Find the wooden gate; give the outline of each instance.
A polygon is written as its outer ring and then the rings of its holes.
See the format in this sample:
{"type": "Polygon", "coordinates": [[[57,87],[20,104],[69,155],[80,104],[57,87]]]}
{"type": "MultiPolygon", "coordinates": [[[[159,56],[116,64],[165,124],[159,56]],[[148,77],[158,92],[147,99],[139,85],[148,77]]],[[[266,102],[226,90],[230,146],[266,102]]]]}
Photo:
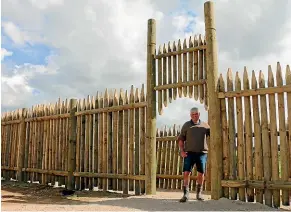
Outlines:
{"type": "MultiPolygon", "coordinates": [[[[185,97],[193,98],[203,104],[208,111],[211,129],[211,138],[210,148],[218,150],[211,153],[211,164],[215,163],[222,164],[221,127],[220,113],[216,113],[220,110],[220,103],[217,94],[217,81],[218,77],[217,58],[217,47],[213,2],[206,2],[204,7],[205,17],[205,36],[201,35],[197,35],[183,41],[179,40],[178,43],[170,43],[162,45],[156,51],[156,23],[154,19],[148,20],[147,69],[147,134],[148,141],[147,156],[149,165],[147,167],[147,193],[152,194],[156,192],[156,160],[157,156],[156,151],[156,116],[157,112],[161,115],[163,107],[167,107],[167,105],[178,98],[185,97]],[[155,110],[158,103],[158,111],[155,110]]],[[[211,190],[213,199],[218,199],[221,191],[221,173],[220,166],[213,166],[211,173],[211,190]]]]}

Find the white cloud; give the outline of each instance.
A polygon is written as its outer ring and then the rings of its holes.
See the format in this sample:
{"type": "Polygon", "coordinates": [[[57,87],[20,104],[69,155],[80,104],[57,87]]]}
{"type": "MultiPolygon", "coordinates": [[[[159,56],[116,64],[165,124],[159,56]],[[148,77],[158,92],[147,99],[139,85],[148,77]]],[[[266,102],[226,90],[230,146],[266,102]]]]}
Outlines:
{"type": "Polygon", "coordinates": [[[194,21],[194,17],[192,16],[190,16],[186,14],[182,14],[180,15],[174,16],[172,23],[174,27],[175,27],[180,31],[184,31],[187,26],[193,21],[194,21]]]}
{"type": "Polygon", "coordinates": [[[26,41],[30,40],[29,39],[29,36],[24,32],[17,26],[12,22],[4,22],[2,23],[5,34],[17,45],[24,45],[26,41]]]}
{"type": "Polygon", "coordinates": [[[1,61],[4,60],[5,57],[8,57],[13,55],[13,52],[9,51],[8,52],[5,48],[1,48],[1,61]]]}
{"type": "MultiPolygon", "coordinates": [[[[45,79],[45,78],[56,74],[57,70],[55,65],[49,63],[47,66],[41,65],[26,64],[20,65],[16,65],[13,70],[6,70],[6,66],[2,67],[1,85],[1,89],[2,107],[5,108],[31,107],[31,102],[35,102],[34,95],[33,93],[35,90],[42,89],[41,84],[35,87],[33,81],[39,79],[40,77],[45,79]]],[[[44,81],[43,85],[52,83],[44,81]]]]}
{"type": "MultiPolygon", "coordinates": [[[[157,46],[174,40],[187,38],[194,34],[204,33],[203,1],[189,1],[188,7],[178,11],[180,1],[121,0],[80,1],[34,0],[2,1],[3,11],[2,17],[10,21],[2,22],[4,33],[8,36],[17,44],[41,42],[56,49],[56,54],[50,56],[46,65],[26,64],[4,71],[4,79],[5,93],[1,98],[12,102],[1,107],[12,105],[19,107],[41,103],[46,100],[55,101],[59,96],[63,99],[73,97],[84,98],[88,95],[95,95],[97,90],[102,92],[107,88],[120,88],[129,89],[131,84],[137,87],[146,82],[146,54],[147,20],[154,17],[157,21],[157,46]],[[25,91],[21,102],[13,98],[19,94],[20,84],[25,91]],[[34,88],[40,91],[38,98],[33,98],[32,92],[34,88]],[[194,33],[186,33],[182,30],[187,26],[194,33]],[[185,9],[195,12],[195,17],[188,15],[185,9]]],[[[290,60],[291,38],[290,19],[287,12],[290,7],[290,1],[283,0],[279,2],[273,0],[253,2],[249,1],[229,1],[221,0],[215,2],[218,41],[219,49],[219,72],[226,73],[228,67],[241,73],[245,65],[250,70],[266,70],[269,63],[275,68],[276,62],[281,60],[283,68],[290,60]]],[[[192,100],[179,99],[173,102],[166,108],[163,116],[158,118],[158,124],[168,124],[181,123],[188,118],[189,107],[196,104],[203,109],[202,105],[192,100]]],[[[206,120],[207,115],[203,113],[206,120]]]]}

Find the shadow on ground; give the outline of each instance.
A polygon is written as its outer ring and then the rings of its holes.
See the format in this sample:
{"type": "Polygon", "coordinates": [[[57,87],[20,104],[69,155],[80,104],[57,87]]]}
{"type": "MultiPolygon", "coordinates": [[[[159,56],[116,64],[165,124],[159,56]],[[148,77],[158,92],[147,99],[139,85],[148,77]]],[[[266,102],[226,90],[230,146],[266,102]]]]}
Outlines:
{"type": "MultiPolygon", "coordinates": [[[[180,203],[179,199],[182,193],[178,192],[160,192],[155,196],[141,196],[125,195],[120,193],[97,191],[77,191],[75,196],[67,197],[62,196],[61,193],[62,188],[54,188],[47,186],[35,184],[12,182],[2,182],[1,191],[2,189],[2,199],[1,197],[2,204],[8,203],[23,204],[38,204],[61,205],[71,205],[80,206],[84,205],[93,207],[97,210],[102,206],[114,206],[125,209],[151,211],[228,211],[273,211],[277,210],[258,203],[247,203],[239,201],[234,201],[223,198],[217,201],[213,200],[199,201],[191,199],[188,203],[180,203]]],[[[192,198],[196,195],[192,194],[192,198]]]]}
{"type": "Polygon", "coordinates": [[[70,205],[74,204],[78,205],[91,203],[91,201],[98,200],[114,198],[127,198],[133,195],[127,195],[120,193],[113,192],[95,191],[76,191],[74,195],[70,196],[63,196],[61,192],[64,188],[53,188],[52,186],[35,184],[29,183],[10,181],[2,181],[1,184],[1,203],[14,203],[37,204],[58,204],[63,205],[70,204],[70,205]]]}

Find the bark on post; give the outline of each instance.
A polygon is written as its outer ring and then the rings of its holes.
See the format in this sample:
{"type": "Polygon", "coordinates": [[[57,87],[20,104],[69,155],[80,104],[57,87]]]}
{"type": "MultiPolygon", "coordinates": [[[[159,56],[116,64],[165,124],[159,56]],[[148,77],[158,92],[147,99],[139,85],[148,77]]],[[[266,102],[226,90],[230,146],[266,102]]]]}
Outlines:
{"type": "Polygon", "coordinates": [[[21,120],[19,130],[19,141],[18,152],[17,171],[17,179],[19,182],[23,181],[23,174],[22,169],[24,165],[24,159],[25,149],[26,131],[25,117],[26,113],[26,109],[24,107],[22,110],[21,116],[21,120]]]}
{"type": "Polygon", "coordinates": [[[151,195],[156,194],[156,91],[153,89],[156,85],[155,59],[156,39],[156,21],[153,19],[149,19],[148,22],[147,50],[147,112],[147,116],[146,149],[146,194],[151,195]]]}
{"type": "Polygon", "coordinates": [[[218,89],[218,70],[217,51],[216,28],[215,24],[214,7],[214,3],[208,0],[204,5],[205,24],[206,46],[207,68],[207,86],[209,97],[209,116],[211,132],[210,140],[211,156],[211,197],[216,200],[222,197],[222,188],[221,184],[222,176],[222,151],[221,114],[217,111],[221,111],[220,106],[220,102],[217,95],[218,89]]]}
{"type": "Polygon", "coordinates": [[[76,128],[77,118],[75,115],[75,114],[77,110],[77,100],[75,99],[70,99],[70,107],[69,130],[69,141],[68,160],[68,174],[67,189],[70,190],[75,189],[75,186],[73,172],[75,171],[76,165],[76,128]]]}

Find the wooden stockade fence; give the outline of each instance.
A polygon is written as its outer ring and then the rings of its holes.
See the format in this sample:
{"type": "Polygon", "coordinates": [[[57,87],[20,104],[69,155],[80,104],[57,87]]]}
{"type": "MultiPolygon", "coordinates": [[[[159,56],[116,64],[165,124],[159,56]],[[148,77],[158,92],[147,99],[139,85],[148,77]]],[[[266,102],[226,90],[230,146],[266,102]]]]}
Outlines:
{"type": "Polygon", "coordinates": [[[132,86],[129,92],[118,91],[111,92],[105,91],[104,95],[100,94],[83,100],[59,101],[53,105],[38,105],[29,109],[18,110],[2,114],[1,125],[1,148],[2,158],[1,162],[2,176],[7,179],[11,178],[26,181],[38,181],[42,184],[52,183],[54,185],[56,181],[61,185],[65,184],[68,188],[85,189],[92,189],[96,187],[105,190],[118,190],[127,193],[134,190],[136,194],[145,193],[145,151],[146,107],[144,85],[140,90],[132,86]]]}
{"type": "MultiPolygon", "coordinates": [[[[269,65],[268,70],[268,75],[267,86],[263,72],[261,71],[257,74],[253,71],[250,77],[246,68],[244,69],[243,80],[237,71],[234,80],[232,70],[228,70],[226,82],[221,74],[218,81],[219,87],[218,98],[220,98],[222,127],[223,166],[220,170],[223,174],[222,186],[224,187],[223,192],[223,196],[233,199],[237,199],[237,195],[240,200],[252,202],[255,201],[271,206],[280,207],[280,202],[284,205],[290,205],[291,189],[291,137],[290,133],[291,121],[291,74],[289,65],[286,69],[284,81],[280,63],[278,63],[275,75],[269,65]]],[[[217,164],[210,164],[214,166],[217,164]]]]}
{"type": "MultiPolygon", "coordinates": [[[[163,113],[163,108],[176,99],[187,96],[205,105],[211,130],[210,138],[208,142],[210,149],[206,175],[205,190],[211,190],[211,199],[227,198],[261,202],[270,206],[290,205],[291,187],[291,96],[291,78],[290,67],[287,66],[284,80],[279,62],[275,75],[269,65],[268,74],[268,86],[266,87],[265,78],[261,70],[258,80],[254,71],[250,76],[245,68],[243,78],[236,73],[234,82],[230,68],[226,80],[218,72],[216,29],[213,2],[209,1],[204,3],[205,35],[197,35],[181,42],[165,45],[156,49],[156,23],[154,19],[148,20],[147,52],[147,70],[146,95],[143,85],[140,91],[132,86],[129,92],[107,92],[82,100],[59,101],[52,105],[39,105],[29,109],[23,109],[2,114],[1,125],[1,162],[2,176],[7,179],[15,178],[21,181],[38,181],[43,184],[58,182],[68,188],[87,189],[97,188],[107,190],[152,194],[156,194],[156,188],[181,189],[183,176],[181,171],[183,163],[178,153],[177,139],[179,128],[156,130],[156,116],[163,113]]],[[[191,187],[195,189],[195,176],[191,176],[191,187]]]]}

